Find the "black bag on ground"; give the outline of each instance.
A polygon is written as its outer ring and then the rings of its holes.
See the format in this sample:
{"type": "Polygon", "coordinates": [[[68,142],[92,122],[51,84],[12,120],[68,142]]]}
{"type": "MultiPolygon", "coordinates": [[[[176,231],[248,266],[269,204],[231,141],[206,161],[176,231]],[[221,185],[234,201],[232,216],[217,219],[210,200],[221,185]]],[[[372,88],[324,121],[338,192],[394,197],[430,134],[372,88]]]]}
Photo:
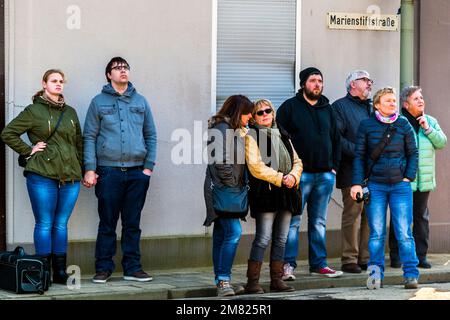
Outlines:
{"type": "Polygon", "coordinates": [[[16,293],[35,293],[44,294],[48,289],[50,282],[50,267],[46,258],[38,255],[27,255],[22,247],[15,247],[17,248],[13,251],[0,252],[0,288],[6,290],[12,291],[16,293]]]}

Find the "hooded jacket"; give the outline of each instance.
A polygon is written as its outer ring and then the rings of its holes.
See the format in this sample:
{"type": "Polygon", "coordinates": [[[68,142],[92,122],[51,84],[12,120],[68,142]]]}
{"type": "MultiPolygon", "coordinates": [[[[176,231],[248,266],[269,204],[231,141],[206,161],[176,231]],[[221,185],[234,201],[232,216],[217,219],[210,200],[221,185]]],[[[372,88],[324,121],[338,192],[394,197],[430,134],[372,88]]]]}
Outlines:
{"type": "Polygon", "coordinates": [[[109,84],[104,86],[102,92],[92,99],[86,117],[84,129],[84,162],[85,170],[96,170],[97,166],[128,167],[141,166],[153,170],[156,160],[157,136],[156,129],[150,107],[145,98],[137,92],[130,81],[126,92],[121,95],[109,84]]]}
{"type": "Polygon", "coordinates": [[[51,179],[62,181],[79,181],[82,177],[82,137],[80,125],[75,109],[65,104],[61,106],[52,103],[40,97],[36,97],[31,105],[27,106],[23,111],[6,126],[2,132],[1,137],[5,143],[18,153],[22,155],[31,155],[32,148],[19,137],[26,132],[30,141],[34,145],[41,141],[45,141],[54,130],[62,111],[65,110],[59,126],[57,130],[48,142],[46,147],[43,151],[37,152],[30,157],[24,170],[24,175],[28,172],[32,172],[51,179]]]}
{"type": "Polygon", "coordinates": [[[340,140],[340,135],[337,126],[335,116],[332,110],[328,99],[322,95],[314,106],[310,105],[303,96],[303,92],[301,89],[295,96],[287,100],[281,105],[277,111],[277,122],[288,132],[292,139],[293,144],[298,156],[302,159],[304,172],[313,173],[329,172],[333,169],[338,171],[341,153],[340,140]]]}

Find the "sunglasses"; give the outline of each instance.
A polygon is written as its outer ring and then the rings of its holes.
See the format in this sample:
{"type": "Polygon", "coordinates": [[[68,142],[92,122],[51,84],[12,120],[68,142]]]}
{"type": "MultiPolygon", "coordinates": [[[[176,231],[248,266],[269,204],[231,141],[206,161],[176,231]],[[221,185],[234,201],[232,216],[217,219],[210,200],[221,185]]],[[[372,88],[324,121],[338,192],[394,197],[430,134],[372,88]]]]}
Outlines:
{"type": "Polygon", "coordinates": [[[258,111],[257,110],[256,115],[261,116],[265,113],[267,114],[271,114],[273,110],[271,108],[267,108],[269,109],[261,110],[258,111]]]}

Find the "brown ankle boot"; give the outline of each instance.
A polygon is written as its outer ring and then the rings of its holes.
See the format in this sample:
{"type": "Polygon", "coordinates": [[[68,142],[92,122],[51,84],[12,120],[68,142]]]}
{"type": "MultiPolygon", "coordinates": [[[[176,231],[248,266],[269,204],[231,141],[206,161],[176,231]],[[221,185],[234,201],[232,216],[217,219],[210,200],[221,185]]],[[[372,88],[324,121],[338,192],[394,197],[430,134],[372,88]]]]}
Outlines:
{"type": "Polygon", "coordinates": [[[259,294],[264,293],[264,292],[263,288],[259,285],[260,269],[261,271],[262,262],[248,260],[247,279],[248,277],[247,283],[245,287],[245,292],[249,294],[259,294]]]}
{"type": "Polygon", "coordinates": [[[285,283],[282,279],[284,262],[282,261],[271,261],[270,264],[270,273],[271,279],[270,288],[271,292],[291,292],[296,290],[294,288],[287,285],[285,283]]]}

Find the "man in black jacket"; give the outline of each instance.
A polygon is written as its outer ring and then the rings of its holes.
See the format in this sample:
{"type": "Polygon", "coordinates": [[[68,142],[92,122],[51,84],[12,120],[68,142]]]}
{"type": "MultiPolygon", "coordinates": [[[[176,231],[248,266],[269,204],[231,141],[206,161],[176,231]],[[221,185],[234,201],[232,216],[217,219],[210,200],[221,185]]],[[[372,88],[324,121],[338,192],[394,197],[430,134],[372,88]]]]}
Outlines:
{"type": "Polygon", "coordinates": [[[355,156],[355,146],[357,131],[361,120],[369,118],[372,111],[372,103],[370,97],[373,82],[368,72],[364,70],[354,70],[347,76],[346,83],[347,95],[334,102],[332,106],[335,112],[338,126],[341,137],[341,144],[342,150],[340,166],[337,173],[336,184],[337,188],[341,189],[343,205],[344,205],[342,216],[341,228],[342,238],[342,257],[341,255],[342,266],[341,270],[350,273],[361,273],[361,269],[366,270],[369,258],[368,245],[369,229],[364,209],[363,202],[358,203],[353,200],[350,195],[350,191],[352,183],[353,160],[355,156]]]}
{"type": "MultiPolygon", "coordinates": [[[[335,182],[335,175],[339,165],[340,151],[340,137],[333,112],[328,99],[322,95],[323,87],[322,73],[317,68],[309,67],[300,72],[300,84],[301,88],[295,96],[285,101],[279,108],[277,112],[277,121],[290,135],[295,149],[303,163],[303,173],[301,177],[300,184],[302,191],[302,211],[307,202],[308,222],[309,258],[310,272],[329,277],[337,277],[343,273],[329,268],[326,259],[327,255],[326,246],[326,227],[327,209],[335,182]]],[[[293,271],[296,266],[296,259],[298,252],[298,240],[300,228],[301,216],[297,215],[292,218],[285,250],[285,263],[283,280],[295,280],[293,271]]]]}

